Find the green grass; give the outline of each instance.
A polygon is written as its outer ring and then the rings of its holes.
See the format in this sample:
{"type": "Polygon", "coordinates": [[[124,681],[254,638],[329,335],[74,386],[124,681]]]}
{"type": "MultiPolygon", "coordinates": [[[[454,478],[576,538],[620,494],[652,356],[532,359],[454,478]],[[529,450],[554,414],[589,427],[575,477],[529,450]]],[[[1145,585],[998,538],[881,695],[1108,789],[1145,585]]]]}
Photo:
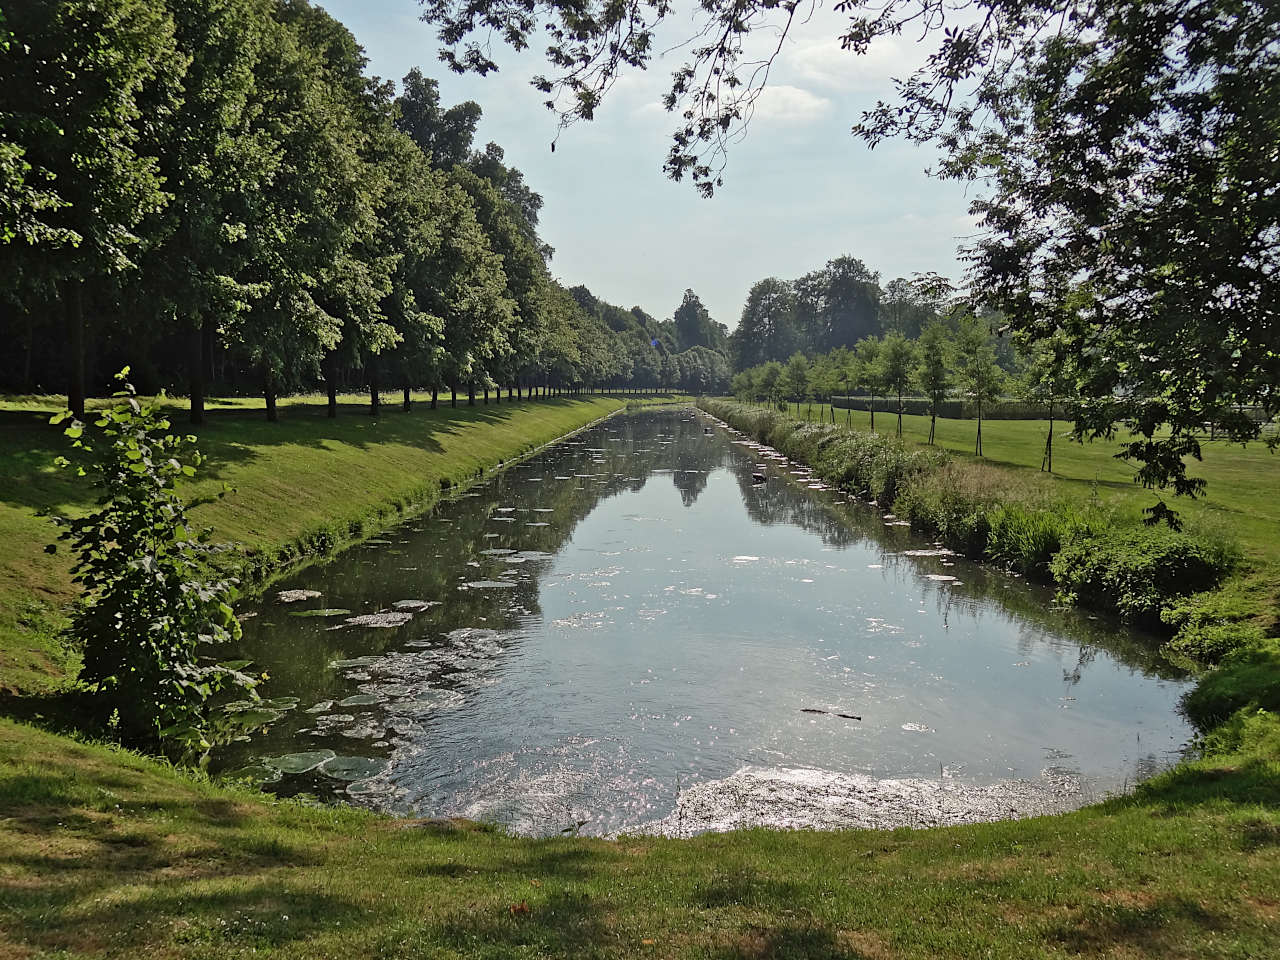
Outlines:
{"type": "Polygon", "coordinates": [[[384,818],[345,808],[313,808],[193,781],[151,761],[0,720],[0,957],[307,958],[575,957],[803,958],[1272,957],[1280,930],[1280,766],[1247,753],[1186,766],[1147,784],[1135,796],[1059,817],[923,831],[813,833],[754,831],[689,839],[525,840],[466,824],[435,825],[384,818]]]}
{"type": "MultiPolygon", "coordinates": [[[[1254,558],[1280,563],[1280,453],[1272,453],[1261,442],[1244,448],[1217,441],[1203,443],[1203,462],[1191,464],[1190,474],[1204,477],[1208,484],[1205,497],[1193,501],[1169,496],[1167,501],[1191,523],[1218,531],[1233,538],[1254,558]]],[[[1055,428],[1054,465],[1050,489],[1080,499],[1096,498],[1134,517],[1156,502],[1158,492],[1144,489],[1133,481],[1135,466],[1116,459],[1119,443],[1104,441],[1079,443],[1068,440],[1069,423],[1058,422],[1055,428]]],[[[994,466],[1039,473],[1048,425],[1046,420],[989,420],[983,422],[984,461],[994,466]]],[[[938,419],[936,444],[963,457],[972,457],[977,421],[938,419]]],[[[903,416],[903,439],[922,444],[928,439],[929,417],[903,416]]],[[[847,419],[855,429],[870,429],[870,413],[835,409],[836,423],[844,425],[847,419]]],[[[897,415],[876,412],[877,431],[891,434],[896,433],[897,415]]],[[[832,419],[830,406],[813,403],[811,419],[832,419]]],[[[800,420],[806,419],[807,405],[800,404],[800,420]]]]}
{"type": "MultiPolygon", "coordinates": [[[[209,423],[198,430],[199,448],[209,459],[188,494],[212,501],[193,508],[193,519],[214,528],[217,539],[239,542],[261,570],[316,550],[333,550],[345,540],[395,519],[404,510],[427,505],[440,495],[443,482],[455,485],[619,408],[624,401],[612,398],[556,399],[431,409],[421,395],[408,414],[389,404],[379,418],[371,418],[360,397],[345,397],[338,419],[327,419],[322,396],[281,401],[280,423],[267,423],[253,400],[216,401],[210,405],[209,423]],[[214,497],[225,481],[237,490],[221,501],[214,497]]],[[[92,500],[83,486],[51,464],[55,456],[67,453],[68,441],[46,422],[56,406],[46,398],[28,398],[0,404],[0,599],[0,689],[29,691],[47,688],[75,669],[74,658],[62,649],[57,634],[63,608],[74,596],[67,557],[43,552],[56,530],[41,511],[82,511],[92,500]]],[[[175,403],[175,427],[186,429],[175,403]]]]}

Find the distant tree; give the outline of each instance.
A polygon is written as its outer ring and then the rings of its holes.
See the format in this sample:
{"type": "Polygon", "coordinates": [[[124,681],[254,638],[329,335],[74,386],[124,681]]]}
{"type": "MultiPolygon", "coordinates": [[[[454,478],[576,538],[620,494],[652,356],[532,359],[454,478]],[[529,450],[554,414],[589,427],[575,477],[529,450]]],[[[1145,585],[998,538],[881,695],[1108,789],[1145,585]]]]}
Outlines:
{"type": "Polygon", "coordinates": [[[952,333],[940,322],[934,319],[924,328],[917,342],[918,353],[916,375],[916,381],[929,401],[931,418],[928,444],[934,444],[936,437],[936,423],[939,405],[945,400],[952,381],[949,343],[952,333]]]}
{"type": "Polygon", "coordinates": [[[982,432],[983,407],[999,398],[1004,382],[1004,375],[996,363],[994,348],[990,345],[988,327],[984,321],[972,316],[963,321],[957,343],[956,357],[960,382],[965,394],[975,405],[977,421],[975,455],[983,457],[982,432]]]}
{"type": "Polygon", "coordinates": [[[878,274],[870,269],[860,260],[851,256],[842,256],[829,261],[824,267],[796,280],[797,323],[806,334],[810,349],[822,352],[841,346],[851,346],[864,337],[878,333],[880,328],[878,316],[881,293],[878,283],[878,274]]]}
{"type": "Polygon", "coordinates": [[[673,317],[677,340],[678,349],[682,351],[698,346],[722,350],[725,346],[722,332],[723,326],[714,322],[700,299],[692,289],[686,289],[681,304],[675,312],[673,317]]]}
{"type": "Polygon", "coordinates": [[[888,392],[897,395],[897,436],[902,437],[903,397],[910,389],[917,360],[914,344],[899,333],[895,332],[886,335],[881,344],[879,363],[883,387],[888,392]]]}
{"type": "Polygon", "coordinates": [[[790,283],[774,278],[770,278],[758,282],[751,287],[740,321],[731,338],[731,354],[736,368],[741,369],[771,360],[781,360],[790,356],[797,350],[798,338],[795,323],[795,295],[790,283]]]}

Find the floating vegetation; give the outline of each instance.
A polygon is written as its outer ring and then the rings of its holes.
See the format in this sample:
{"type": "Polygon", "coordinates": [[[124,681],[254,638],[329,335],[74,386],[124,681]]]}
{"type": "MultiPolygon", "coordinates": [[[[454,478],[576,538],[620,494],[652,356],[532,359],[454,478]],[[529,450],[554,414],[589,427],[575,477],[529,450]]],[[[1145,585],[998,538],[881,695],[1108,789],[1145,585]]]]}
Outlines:
{"type": "Polygon", "coordinates": [[[381,612],[350,617],[344,622],[344,626],[378,628],[394,628],[402,626],[412,619],[412,613],[400,611],[379,611],[381,612]]]}
{"type": "Polygon", "coordinates": [[[943,582],[958,583],[960,582],[957,577],[951,575],[939,574],[928,574],[927,579],[937,582],[943,582]]]}
{"type": "Polygon", "coordinates": [[[281,603],[293,603],[318,598],[323,595],[320,591],[304,589],[290,589],[277,592],[277,601],[281,603]]]}
{"type": "Polygon", "coordinates": [[[507,556],[517,553],[517,551],[509,548],[491,548],[481,551],[481,554],[487,556],[507,556]]]}
{"type": "Polygon", "coordinates": [[[350,615],[352,610],[344,608],[320,608],[318,609],[312,609],[291,611],[289,615],[295,617],[329,617],[350,615]]]}
{"type": "Polygon", "coordinates": [[[281,780],[283,775],[281,770],[262,764],[252,764],[236,770],[226,772],[220,775],[220,779],[231,781],[245,781],[257,786],[262,786],[277,783],[281,780]]]}
{"type": "Polygon", "coordinates": [[[349,696],[339,701],[338,706],[343,707],[347,707],[371,705],[380,702],[380,697],[366,693],[362,693],[349,696]]]}
{"type": "Polygon", "coordinates": [[[262,764],[283,774],[298,775],[315,769],[323,763],[334,758],[336,754],[333,750],[324,749],[294,753],[274,758],[263,758],[262,764]]]}
{"type": "Polygon", "coordinates": [[[334,704],[334,700],[324,700],[318,702],[304,712],[311,714],[319,714],[324,713],[332,708],[334,704]]]}
{"type": "Polygon", "coordinates": [[[349,781],[364,780],[377,776],[385,771],[388,765],[385,760],[364,757],[336,756],[322,764],[318,769],[324,775],[337,780],[349,781]]]}
{"type": "Polygon", "coordinates": [[[409,612],[409,613],[425,611],[431,607],[439,605],[442,601],[431,601],[414,599],[396,600],[392,605],[393,610],[399,612],[409,612]]]}
{"type": "Polygon", "coordinates": [[[926,725],[913,722],[909,722],[901,725],[901,729],[908,732],[933,733],[934,729],[926,725]]]}
{"type": "Polygon", "coordinates": [[[461,585],[459,589],[500,589],[516,587],[518,584],[513,581],[480,580],[478,581],[470,581],[461,585]]]}
{"type": "Polygon", "coordinates": [[[364,656],[355,658],[334,660],[329,663],[329,668],[342,669],[367,666],[378,661],[379,657],[369,656],[364,656]]]}

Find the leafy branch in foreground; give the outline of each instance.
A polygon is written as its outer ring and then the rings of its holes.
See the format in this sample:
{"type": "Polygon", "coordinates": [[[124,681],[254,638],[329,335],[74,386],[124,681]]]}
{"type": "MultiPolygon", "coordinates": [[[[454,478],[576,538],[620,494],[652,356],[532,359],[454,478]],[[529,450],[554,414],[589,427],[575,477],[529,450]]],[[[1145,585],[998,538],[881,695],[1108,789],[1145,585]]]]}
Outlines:
{"type": "Polygon", "coordinates": [[[77,558],[72,573],[84,592],[71,621],[71,634],[84,648],[84,664],[80,680],[95,691],[101,708],[100,717],[132,741],[177,741],[190,756],[209,750],[212,730],[226,723],[212,718],[210,700],[223,691],[236,690],[256,699],[256,679],[245,672],[247,661],[216,663],[207,653],[240,637],[240,627],[229,604],[235,581],[209,577],[208,559],[221,548],[209,543],[211,530],[193,530],[175,484],[194,476],[203,459],[197,451],[182,455],[196,438],[171,434],[170,423],[155,406],[142,404],[127,379],[128,367],[116,377],[122,383],[113,403],[89,428],[67,412],[52,419],[55,424],[71,420],[65,431],[76,452],[75,462],[59,456],[57,466],[69,468],[99,491],[95,509],[82,517],[54,517],[60,536],[77,558]]]}

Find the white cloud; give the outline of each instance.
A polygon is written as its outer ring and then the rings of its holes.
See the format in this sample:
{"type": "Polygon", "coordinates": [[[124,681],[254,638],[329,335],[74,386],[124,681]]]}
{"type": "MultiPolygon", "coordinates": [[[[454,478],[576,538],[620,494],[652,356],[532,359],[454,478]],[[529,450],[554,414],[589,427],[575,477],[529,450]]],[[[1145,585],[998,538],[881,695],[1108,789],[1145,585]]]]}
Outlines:
{"type": "Polygon", "coordinates": [[[832,105],[829,99],[819,96],[804,88],[792,85],[771,83],[763,91],[754,104],[753,122],[803,126],[820,119],[828,112],[832,105]]]}

